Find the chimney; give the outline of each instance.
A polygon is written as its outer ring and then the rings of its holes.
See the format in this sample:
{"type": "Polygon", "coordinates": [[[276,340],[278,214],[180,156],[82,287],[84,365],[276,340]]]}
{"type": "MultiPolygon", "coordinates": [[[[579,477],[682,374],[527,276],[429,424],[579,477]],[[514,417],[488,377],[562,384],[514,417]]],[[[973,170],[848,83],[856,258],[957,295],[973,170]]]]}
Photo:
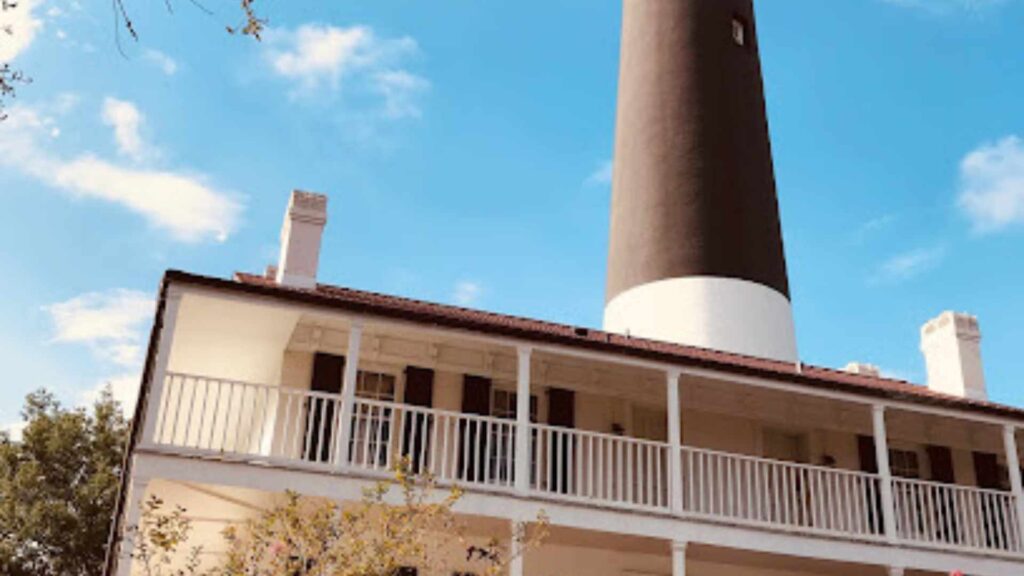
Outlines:
{"type": "Polygon", "coordinates": [[[326,221],[326,211],[327,199],[326,195],[295,190],[291,196],[285,216],[281,234],[281,251],[276,273],[277,284],[301,288],[314,288],[317,283],[317,273],[322,234],[326,221]]]}
{"type": "Polygon", "coordinates": [[[795,363],[798,357],[771,151],[753,4],[752,0],[624,0],[604,325],[606,331],[795,363]]]}
{"type": "Polygon", "coordinates": [[[846,372],[859,375],[875,377],[880,377],[881,373],[879,367],[871,364],[856,362],[849,362],[842,370],[846,372]]]}
{"type": "Polygon", "coordinates": [[[960,397],[976,400],[988,400],[983,370],[980,347],[981,336],[977,318],[968,314],[946,311],[924,325],[921,330],[921,349],[925,356],[928,379],[928,388],[934,391],[960,397]]]}

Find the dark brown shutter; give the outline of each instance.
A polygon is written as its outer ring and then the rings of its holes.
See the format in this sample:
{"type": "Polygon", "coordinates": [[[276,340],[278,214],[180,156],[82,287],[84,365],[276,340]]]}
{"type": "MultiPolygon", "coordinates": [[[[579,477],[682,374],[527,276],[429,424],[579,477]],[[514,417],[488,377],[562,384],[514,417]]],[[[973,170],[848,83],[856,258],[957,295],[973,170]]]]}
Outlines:
{"type": "MultiPolygon", "coordinates": [[[[309,397],[306,402],[306,413],[307,423],[305,430],[309,433],[304,442],[304,459],[320,462],[328,462],[330,458],[330,447],[332,443],[334,419],[335,401],[322,397],[309,397]]],[[[314,357],[312,378],[310,386],[311,391],[324,394],[339,395],[342,389],[345,358],[341,356],[318,352],[314,357]]]]}
{"type": "Polygon", "coordinates": [[[434,383],[434,371],[432,370],[410,366],[406,368],[406,382],[405,387],[404,402],[409,405],[428,408],[432,407],[434,383]]]}
{"type": "MultiPolygon", "coordinates": [[[[552,478],[553,485],[552,489],[561,493],[570,493],[572,489],[573,472],[569,465],[571,460],[570,455],[574,452],[575,444],[574,439],[568,434],[555,434],[551,441],[552,445],[548,447],[548,461],[553,473],[552,478]]],[[[549,388],[548,393],[548,423],[552,426],[567,428],[575,428],[575,391],[556,388],[549,388]]]]}
{"type": "Polygon", "coordinates": [[[930,465],[932,481],[949,484],[956,484],[952,453],[949,447],[930,445],[927,448],[930,465]]]}
{"type": "MultiPolygon", "coordinates": [[[[878,489],[874,488],[874,484],[865,484],[864,496],[868,513],[868,522],[871,532],[875,534],[880,534],[884,532],[881,495],[878,489]]],[[[879,473],[874,437],[866,435],[857,435],[860,470],[866,473],[875,474],[879,473]]]]}
{"type": "Polygon", "coordinates": [[[548,423],[553,426],[569,428],[574,428],[575,424],[575,391],[555,388],[551,388],[548,392],[549,405],[548,414],[548,423]]]}
{"type": "Polygon", "coordinates": [[[874,437],[865,435],[857,435],[858,445],[858,451],[860,462],[860,470],[866,473],[876,474],[879,472],[874,437]]]}
{"type": "Polygon", "coordinates": [[[491,407],[491,395],[492,383],[490,379],[471,375],[464,375],[463,387],[462,412],[467,414],[482,415],[490,415],[491,407]]]}
{"type": "MultiPolygon", "coordinates": [[[[402,442],[402,455],[408,458],[413,472],[417,473],[421,472],[424,464],[429,461],[431,447],[430,443],[431,431],[433,425],[432,416],[419,412],[411,412],[405,420],[402,442]]],[[[426,408],[432,408],[434,383],[434,370],[409,366],[405,369],[406,376],[404,402],[408,405],[426,408]]]]}
{"type": "Polygon", "coordinates": [[[998,464],[998,457],[994,454],[978,452],[974,452],[973,457],[977,486],[984,489],[1000,489],[1001,485],[998,464]]]}
{"type": "MultiPolygon", "coordinates": [[[[486,430],[483,422],[475,420],[463,420],[460,424],[460,477],[467,481],[476,482],[486,481],[485,472],[488,461],[486,451],[486,430]]],[[[466,414],[489,416],[491,409],[491,395],[492,383],[490,379],[477,376],[465,375],[463,382],[462,412],[466,414]]]]}

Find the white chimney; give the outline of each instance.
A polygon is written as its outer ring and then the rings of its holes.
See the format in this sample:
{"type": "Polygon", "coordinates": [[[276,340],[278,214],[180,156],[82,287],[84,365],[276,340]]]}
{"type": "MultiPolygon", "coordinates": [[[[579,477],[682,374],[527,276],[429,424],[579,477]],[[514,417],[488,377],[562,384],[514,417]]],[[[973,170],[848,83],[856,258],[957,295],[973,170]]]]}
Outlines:
{"type": "Polygon", "coordinates": [[[292,193],[285,216],[281,234],[281,251],[276,273],[276,281],[282,285],[303,288],[312,288],[316,286],[319,257],[322,234],[326,221],[326,211],[327,199],[325,195],[296,190],[292,193]]]}
{"type": "Polygon", "coordinates": [[[977,318],[967,314],[946,311],[924,325],[921,330],[921,348],[926,360],[928,379],[928,388],[934,391],[975,400],[988,400],[983,370],[980,347],[981,336],[977,318]]]}
{"type": "Polygon", "coordinates": [[[858,362],[849,362],[843,369],[844,371],[849,373],[867,376],[878,377],[882,374],[878,366],[870,364],[858,362]]]}

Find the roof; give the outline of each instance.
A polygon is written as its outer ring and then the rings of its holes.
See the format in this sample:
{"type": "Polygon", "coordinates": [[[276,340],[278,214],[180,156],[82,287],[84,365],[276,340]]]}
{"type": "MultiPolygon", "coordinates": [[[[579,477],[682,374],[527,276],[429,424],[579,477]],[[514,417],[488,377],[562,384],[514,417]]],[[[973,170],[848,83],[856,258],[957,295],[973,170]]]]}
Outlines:
{"type": "Polygon", "coordinates": [[[756,377],[818,389],[974,412],[1024,421],[1024,409],[988,402],[946,395],[909,382],[815,366],[746,356],[696,347],[639,338],[546,321],[490,312],[323,284],[307,289],[283,286],[262,275],[237,273],[232,281],[172,270],[167,272],[165,281],[178,282],[290,301],[423,324],[558,345],[684,367],[702,368],[734,375],[756,377]]]}

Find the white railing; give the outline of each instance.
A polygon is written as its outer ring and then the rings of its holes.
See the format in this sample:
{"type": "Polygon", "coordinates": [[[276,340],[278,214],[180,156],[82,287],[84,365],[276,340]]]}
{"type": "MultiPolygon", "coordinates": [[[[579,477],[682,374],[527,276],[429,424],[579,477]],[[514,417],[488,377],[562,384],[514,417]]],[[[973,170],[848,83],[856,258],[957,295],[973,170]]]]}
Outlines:
{"type": "Polygon", "coordinates": [[[683,507],[687,513],[699,516],[727,519],[741,523],[757,524],[822,533],[851,535],[867,538],[881,537],[882,527],[878,476],[869,474],[777,461],[685,447],[682,451],[683,491],[683,507]]]}
{"type": "MultiPolygon", "coordinates": [[[[428,472],[443,483],[510,490],[514,489],[516,421],[358,398],[353,402],[348,446],[341,446],[341,396],[313,391],[170,373],[156,405],[155,443],[188,452],[318,469],[354,469],[384,475],[403,456],[417,472],[428,472]]],[[[677,488],[685,517],[868,540],[884,540],[881,481],[876,475],[685,447],[679,453],[683,481],[677,488]]],[[[671,512],[670,447],[665,443],[538,424],[530,424],[529,485],[533,493],[556,499],[664,513],[671,512]]],[[[1014,495],[1005,492],[895,478],[893,485],[897,539],[912,545],[1024,555],[1014,495]]]]}
{"type": "Polygon", "coordinates": [[[1012,493],[907,479],[893,479],[897,531],[902,540],[942,547],[969,548],[979,550],[1017,553],[1022,550],[1021,537],[1014,498],[1012,493]]]}
{"type": "Polygon", "coordinates": [[[515,454],[515,422],[511,420],[414,407],[395,403],[357,399],[354,404],[353,423],[349,456],[352,466],[370,470],[389,470],[396,462],[396,455],[407,458],[414,471],[431,473],[438,481],[493,486],[507,488],[514,486],[515,454]]]}
{"type": "Polygon", "coordinates": [[[668,459],[668,444],[605,434],[534,424],[530,427],[533,447],[531,483],[534,489],[546,493],[614,505],[626,505],[630,508],[644,508],[667,509],[669,504],[668,459]]]}

